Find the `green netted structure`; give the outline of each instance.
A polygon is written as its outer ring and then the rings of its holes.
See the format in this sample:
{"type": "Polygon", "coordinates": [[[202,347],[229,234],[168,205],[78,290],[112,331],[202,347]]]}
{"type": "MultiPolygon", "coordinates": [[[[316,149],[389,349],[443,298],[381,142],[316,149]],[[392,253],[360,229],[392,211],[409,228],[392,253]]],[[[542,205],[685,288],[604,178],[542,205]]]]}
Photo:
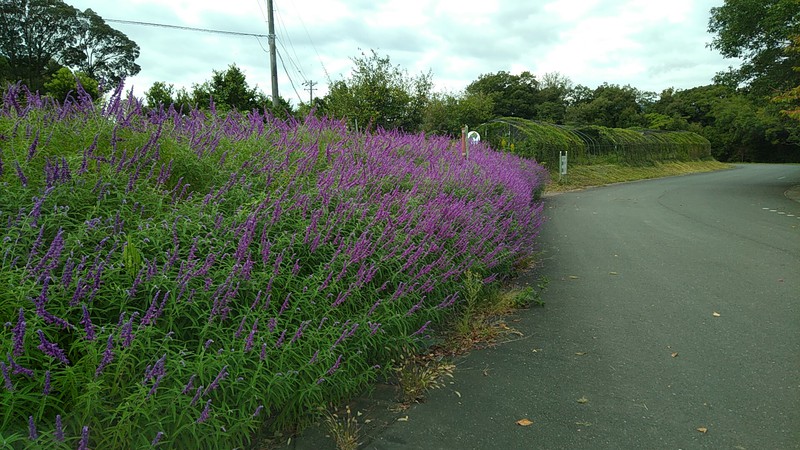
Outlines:
{"type": "Polygon", "coordinates": [[[614,163],[633,165],[648,165],[656,162],[700,160],[711,157],[711,143],[705,138],[693,132],[610,128],[598,126],[573,127],[516,118],[501,118],[476,127],[482,138],[495,147],[522,156],[534,159],[549,168],[557,167],[560,152],[568,151],[570,162],[581,164],[614,163]]]}

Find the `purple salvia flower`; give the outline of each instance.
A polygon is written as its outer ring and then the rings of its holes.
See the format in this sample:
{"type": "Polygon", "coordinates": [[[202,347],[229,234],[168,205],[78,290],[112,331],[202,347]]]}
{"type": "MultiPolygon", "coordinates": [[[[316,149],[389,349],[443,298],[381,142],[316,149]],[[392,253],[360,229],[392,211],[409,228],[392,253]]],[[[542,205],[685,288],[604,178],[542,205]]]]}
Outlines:
{"type": "Polygon", "coordinates": [[[262,347],[260,353],[260,360],[262,360],[262,361],[266,359],[266,355],[267,343],[262,343],[262,347]]]}
{"type": "Polygon", "coordinates": [[[263,405],[259,405],[256,409],[253,414],[253,417],[255,417],[259,416],[260,412],[262,411],[264,407],[263,405]]]}
{"type": "Polygon", "coordinates": [[[195,394],[192,399],[190,403],[190,406],[194,406],[197,402],[202,394],[204,386],[200,385],[196,390],[195,394]]]}
{"type": "Polygon", "coordinates": [[[56,416],[56,418],[54,436],[55,440],[59,442],[63,442],[64,440],[64,436],[62,420],[62,419],[60,414],[56,416]]]}
{"type": "Polygon", "coordinates": [[[209,399],[206,403],[204,408],[197,420],[196,422],[198,423],[202,423],[208,420],[210,413],[210,409],[211,399],[209,399]]]}
{"type": "Polygon", "coordinates": [[[372,335],[376,334],[381,325],[380,323],[376,323],[368,322],[369,328],[370,326],[371,331],[370,335],[372,335]]]}
{"type": "Polygon", "coordinates": [[[337,371],[340,366],[341,361],[343,356],[344,355],[340,354],[335,363],[327,372],[327,375],[331,375],[337,371]]]}
{"type": "Polygon", "coordinates": [[[34,441],[38,439],[38,432],[37,432],[33,416],[29,416],[28,422],[29,436],[29,440],[34,441]]]}
{"type": "Polygon", "coordinates": [[[204,344],[204,348],[207,349],[211,346],[210,345],[214,343],[213,339],[208,339],[204,344]]]}
{"type": "Polygon", "coordinates": [[[422,296],[421,300],[409,309],[405,315],[407,317],[413,315],[416,311],[420,309],[426,298],[425,296],[422,296]]]}
{"type": "Polygon", "coordinates": [[[29,378],[34,378],[34,371],[21,366],[16,363],[12,358],[10,354],[7,354],[7,359],[9,363],[9,367],[11,368],[11,372],[13,375],[17,375],[21,374],[29,378]]]}
{"type": "Polygon", "coordinates": [[[89,312],[86,304],[82,304],[82,318],[79,323],[84,326],[86,340],[91,341],[95,340],[95,330],[90,318],[89,312]]]}
{"type": "Polygon", "coordinates": [[[78,450],[89,450],[89,427],[87,426],[83,426],[82,428],[81,435],[81,439],[79,443],[78,450]]]}
{"type": "Polygon", "coordinates": [[[42,395],[46,396],[50,394],[51,390],[51,374],[49,369],[45,373],[45,380],[42,395]]]}
{"type": "Polygon", "coordinates": [[[227,366],[226,364],[220,371],[211,384],[204,390],[203,395],[205,395],[209,392],[214,390],[219,387],[219,383],[225,379],[228,375],[227,366]]]}
{"type": "Polygon", "coordinates": [[[268,321],[268,328],[270,333],[274,332],[275,329],[277,325],[277,319],[273,317],[268,321]]]}
{"type": "Polygon", "coordinates": [[[275,345],[276,348],[280,348],[283,344],[287,330],[285,329],[284,329],[275,344],[275,345]]]}
{"type": "Polygon", "coordinates": [[[98,377],[102,372],[113,360],[114,355],[113,350],[113,333],[108,336],[106,348],[103,354],[102,360],[98,366],[95,373],[95,377],[98,377]]]}
{"type": "Polygon", "coordinates": [[[166,374],[165,369],[166,352],[152,367],[148,365],[143,382],[142,381],[143,386],[147,384],[151,379],[155,378],[154,383],[146,397],[147,398],[154,394],[161,380],[166,374]]]}
{"type": "Polygon", "coordinates": [[[319,350],[317,350],[313,355],[308,364],[311,365],[313,365],[317,360],[319,352],[319,350]]]}
{"type": "Polygon", "coordinates": [[[19,161],[15,161],[15,168],[19,179],[23,187],[27,187],[28,183],[28,180],[18,162],[19,161]]]}
{"type": "Polygon", "coordinates": [[[237,330],[234,335],[235,340],[240,338],[243,331],[245,322],[246,320],[246,316],[244,316],[241,321],[237,330]]]}
{"type": "Polygon", "coordinates": [[[307,327],[308,323],[311,323],[308,321],[304,321],[298,328],[289,343],[290,344],[292,344],[302,337],[304,329],[307,327]]]}
{"type": "Polygon", "coordinates": [[[203,408],[203,412],[200,413],[200,417],[197,418],[197,423],[202,423],[209,419],[208,418],[208,417],[211,412],[211,398],[207,400],[205,408],[203,408]]]}
{"type": "Polygon", "coordinates": [[[18,320],[17,325],[12,329],[13,341],[13,352],[12,352],[14,356],[21,356],[24,352],[24,340],[26,329],[26,323],[24,319],[24,308],[19,308],[18,320]]]}
{"type": "Polygon", "coordinates": [[[190,391],[193,387],[193,383],[196,377],[196,374],[193,374],[190,378],[188,382],[185,386],[181,393],[186,394],[190,392],[190,391]]]}
{"type": "Polygon", "coordinates": [[[0,371],[2,371],[2,374],[4,381],[5,388],[9,391],[13,391],[14,389],[13,385],[11,381],[9,371],[7,366],[4,361],[0,361],[0,371]]]}
{"type": "Polygon", "coordinates": [[[70,365],[70,362],[65,353],[64,350],[57,346],[57,344],[50,342],[46,339],[43,330],[37,330],[40,340],[40,344],[37,348],[49,356],[53,358],[58,360],[66,365],[70,365]]]}
{"type": "Polygon", "coordinates": [[[286,297],[286,298],[279,311],[278,316],[280,316],[284,311],[288,309],[289,305],[289,301],[291,296],[291,292],[289,292],[286,297]]]}
{"type": "Polygon", "coordinates": [[[253,346],[255,334],[257,333],[258,319],[257,317],[256,320],[255,320],[248,336],[245,343],[244,351],[247,352],[251,351],[253,346]]]}
{"type": "Polygon", "coordinates": [[[152,440],[151,445],[153,447],[157,446],[159,442],[164,435],[164,432],[159,431],[156,435],[154,439],[152,440]]]}
{"type": "Polygon", "coordinates": [[[423,325],[415,332],[410,335],[413,336],[423,333],[428,326],[431,322],[430,320],[423,325]]]}
{"type": "MultiPolygon", "coordinates": [[[[128,321],[123,324],[121,331],[122,348],[126,348],[130,346],[135,336],[132,331],[133,329],[133,322],[135,318],[138,314],[138,312],[134,312],[131,316],[128,321]]],[[[121,318],[125,316],[123,311],[121,318]]]]}

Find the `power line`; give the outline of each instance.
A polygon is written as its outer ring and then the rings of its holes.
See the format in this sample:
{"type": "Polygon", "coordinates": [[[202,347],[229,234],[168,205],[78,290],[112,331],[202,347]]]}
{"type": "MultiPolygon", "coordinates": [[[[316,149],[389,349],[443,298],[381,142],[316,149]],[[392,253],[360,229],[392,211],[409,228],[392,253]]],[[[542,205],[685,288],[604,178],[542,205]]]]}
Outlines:
{"type": "Polygon", "coordinates": [[[127,24],[140,25],[156,27],[177,29],[220,34],[241,36],[260,37],[269,37],[269,35],[220,30],[172,25],[166,24],[146,22],[115,19],[105,19],[106,22],[111,22],[127,24]]]}

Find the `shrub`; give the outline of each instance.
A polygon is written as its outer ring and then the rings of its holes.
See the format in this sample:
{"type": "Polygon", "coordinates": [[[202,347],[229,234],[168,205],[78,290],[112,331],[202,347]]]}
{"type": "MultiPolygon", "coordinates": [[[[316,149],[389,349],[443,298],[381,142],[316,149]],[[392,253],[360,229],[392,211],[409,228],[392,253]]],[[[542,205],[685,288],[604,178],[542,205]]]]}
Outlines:
{"type": "Polygon", "coordinates": [[[8,321],[1,330],[0,438],[20,446],[59,448],[141,448],[155,443],[174,448],[233,448],[245,445],[259,429],[297,424],[309,412],[353,394],[379,376],[387,375],[402,349],[425,337],[459,301],[460,284],[467,270],[490,279],[506,275],[518,260],[533,254],[542,206],[534,197],[547,174],[531,161],[477,145],[465,161],[447,139],[380,131],[373,134],[347,134],[344,123],[310,116],[303,121],[282,121],[259,113],[217,115],[193,111],[185,116],[171,108],[144,112],[137,98],[123,98],[120,87],[101,108],[84,95],[60,104],[16,86],[7,89],[0,113],[0,271],[0,314],[8,321]]]}

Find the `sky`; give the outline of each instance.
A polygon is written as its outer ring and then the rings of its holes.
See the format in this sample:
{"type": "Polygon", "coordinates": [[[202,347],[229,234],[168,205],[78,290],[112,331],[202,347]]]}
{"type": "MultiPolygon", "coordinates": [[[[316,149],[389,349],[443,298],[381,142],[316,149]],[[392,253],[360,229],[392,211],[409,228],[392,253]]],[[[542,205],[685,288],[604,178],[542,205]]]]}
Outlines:
{"type": "MultiPolygon", "coordinates": [[[[330,82],[349,78],[353,59],[374,50],[414,77],[430,71],[436,92],[458,93],[482,75],[504,71],[517,74],[527,70],[540,78],[547,73],[559,73],[577,84],[594,88],[606,82],[658,93],[667,88],[685,89],[710,84],[715,73],[739,64],[706,47],[713,38],[707,31],[710,8],[724,4],[719,0],[274,0],[280,95],[295,105],[309,100],[308,82],[314,82],[313,96],[324,97],[330,82]]],[[[271,94],[268,39],[108,22],[139,45],[141,72],[125,82],[140,97],[157,80],[186,90],[211,78],[214,70],[223,71],[233,62],[244,71],[249,85],[271,94]]],[[[268,35],[267,0],[64,0],[81,11],[90,8],[104,18],[268,35]]]]}

